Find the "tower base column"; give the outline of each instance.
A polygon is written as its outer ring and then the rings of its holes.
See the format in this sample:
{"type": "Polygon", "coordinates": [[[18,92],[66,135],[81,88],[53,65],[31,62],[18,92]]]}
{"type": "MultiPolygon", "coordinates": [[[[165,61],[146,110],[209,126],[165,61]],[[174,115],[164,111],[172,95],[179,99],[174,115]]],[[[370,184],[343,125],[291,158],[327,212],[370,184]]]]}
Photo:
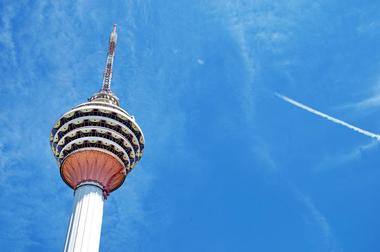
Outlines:
{"type": "Polygon", "coordinates": [[[99,250],[103,210],[104,200],[102,187],[98,183],[92,182],[85,182],[80,184],[75,191],[74,205],[69,224],[65,245],[64,252],[98,252],[99,250]]]}

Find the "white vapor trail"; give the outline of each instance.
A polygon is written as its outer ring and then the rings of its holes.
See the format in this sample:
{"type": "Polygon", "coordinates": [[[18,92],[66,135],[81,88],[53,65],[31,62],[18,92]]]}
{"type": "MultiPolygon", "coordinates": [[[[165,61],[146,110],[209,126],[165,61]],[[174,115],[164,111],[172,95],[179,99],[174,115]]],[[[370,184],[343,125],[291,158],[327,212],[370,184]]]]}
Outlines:
{"type": "Polygon", "coordinates": [[[282,95],[278,93],[275,93],[276,96],[285,101],[295,106],[305,110],[319,116],[337,124],[344,126],[348,128],[357,132],[375,139],[380,141],[380,135],[373,133],[357,127],[338,119],[323,113],[305,105],[290,98],[286,96],[282,95]]]}

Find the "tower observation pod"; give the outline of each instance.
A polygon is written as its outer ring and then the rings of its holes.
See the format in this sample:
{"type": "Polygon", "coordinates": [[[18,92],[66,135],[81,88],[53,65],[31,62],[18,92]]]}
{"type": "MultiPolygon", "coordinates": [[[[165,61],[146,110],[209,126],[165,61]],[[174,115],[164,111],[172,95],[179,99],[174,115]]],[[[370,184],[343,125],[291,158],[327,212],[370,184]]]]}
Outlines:
{"type": "Polygon", "coordinates": [[[78,105],[59,118],[51,130],[50,139],[51,149],[58,163],[62,180],[74,190],[74,205],[69,224],[64,250],[66,252],[94,252],[99,250],[100,239],[104,200],[106,200],[110,193],[119,188],[123,183],[128,173],[132,170],[143,155],[144,143],[144,136],[135,119],[119,106],[119,100],[111,91],[112,70],[117,40],[116,27],[115,24],[110,35],[107,59],[103,77],[103,82],[101,90],[89,98],[88,102],[78,105]]]}

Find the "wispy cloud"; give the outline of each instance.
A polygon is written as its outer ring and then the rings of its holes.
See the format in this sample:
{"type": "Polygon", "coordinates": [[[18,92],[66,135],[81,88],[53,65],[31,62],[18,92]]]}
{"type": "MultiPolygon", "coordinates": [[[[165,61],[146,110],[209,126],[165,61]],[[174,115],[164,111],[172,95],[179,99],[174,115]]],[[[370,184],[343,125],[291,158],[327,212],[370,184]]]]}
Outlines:
{"type": "Polygon", "coordinates": [[[311,221],[310,222],[318,227],[323,237],[324,245],[329,252],[339,252],[343,251],[339,245],[337,240],[327,219],[324,215],[307,195],[299,190],[294,184],[290,184],[297,200],[303,204],[306,209],[311,221]]]}
{"type": "Polygon", "coordinates": [[[0,31],[0,44],[6,48],[5,53],[3,53],[3,57],[7,57],[8,63],[15,64],[16,60],[15,44],[12,32],[13,27],[12,23],[12,19],[13,19],[16,13],[14,6],[6,6],[5,10],[1,18],[0,31]]]}
{"type": "Polygon", "coordinates": [[[340,167],[346,167],[345,163],[346,164],[353,161],[361,159],[365,153],[368,153],[375,150],[379,147],[380,143],[380,142],[375,140],[372,140],[368,143],[362,144],[358,146],[356,146],[348,150],[346,150],[342,153],[338,153],[334,155],[329,155],[326,157],[322,158],[321,162],[315,166],[317,171],[322,171],[329,170],[340,167]]]}
{"type": "Polygon", "coordinates": [[[362,98],[358,101],[351,102],[345,105],[338,107],[344,109],[349,109],[354,111],[359,112],[371,111],[372,109],[376,109],[380,107],[380,82],[379,77],[375,83],[376,84],[372,84],[371,87],[364,91],[366,94],[364,98],[362,98]]]}
{"type": "Polygon", "coordinates": [[[368,109],[377,108],[380,106],[380,92],[373,95],[358,102],[349,104],[348,105],[342,106],[342,108],[346,108],[358,110],[364,110],[368,109]]]}
{"type": "Polygon", "coordinates": [[[367,152],[379,146],[380,142],[376,141],[372,141],[369,143],[360,145],[356,147],[350,151],[342,155],[338,156],[338,158],[337,158],[340,163],[344,163],[357,159],[362,156],[363,152],[367,152]]]}
{"type": "Polygon", "coordinates": [[[373,133],[355,126],[336,118],[321,112],[308,106],[294,100],[286,96],[282,95],[278,93],[275,93],[276,96],[285,101],[293,105],[309,112],[326,119],[332,122],[343,126],[359,133],[375,139],[380,141],[380,135],[373,133]]]}
{"type": "Polygon", "coordinates": [[[286,66],[295,60],[288,58],[281,57],[282,53],[290,46],[295,45],[291,42],[296,38],[295,34],[299,32],[300,27],[306,22],[318,15],[319,11],[318,2],[311,4],[306,1],[240,1],[230,0],[214,1],[208,1],[207,12],[216,17],[223,26],[228,32],[239,48],[241,59],[246,76],[245,81],[240,84],[241,105],[244,111],[245,120],[252,123],[256,107],[257,90],[260,90],[260,82],[255,80],[260,80],[263,69],[263,62],[268,62],[267,58],[280,57],[272,62],[273,66],[286,66]]]}

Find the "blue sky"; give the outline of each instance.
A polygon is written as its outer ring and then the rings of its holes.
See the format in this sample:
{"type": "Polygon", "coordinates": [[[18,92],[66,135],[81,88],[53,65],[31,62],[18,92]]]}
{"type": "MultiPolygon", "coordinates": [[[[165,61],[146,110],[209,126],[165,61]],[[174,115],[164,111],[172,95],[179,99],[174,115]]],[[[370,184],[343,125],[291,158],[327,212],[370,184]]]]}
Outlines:
{"type": "Polygon", "coordinates": [[[380,133],[379,109],[380,105],[380,3],[376,1],[311,1],[301,0],[279,1],[219,0],[129,1],[1,1],[0,6],[0,67],[2,79],[0,87],[0,246],[2,251],[62,251],[73,200],[73,192],[61,181],[58,169],[49,148],[49,132],[55,120],[70,108],[84,101],[100,88],[109,34],[113,23],[118,23],[118,39],[112,88],[127,111],[135,116],[145,134],[146,146],[143,159],[128,177],[123,187],[111,195],[105,205],[101,243],[101,251],[207,251],[371,252],[380,251],[379,236],[380,190],[379,145],[377,141],[300,109],[276,97],[277,92],[371,132],[380,133]]]}

